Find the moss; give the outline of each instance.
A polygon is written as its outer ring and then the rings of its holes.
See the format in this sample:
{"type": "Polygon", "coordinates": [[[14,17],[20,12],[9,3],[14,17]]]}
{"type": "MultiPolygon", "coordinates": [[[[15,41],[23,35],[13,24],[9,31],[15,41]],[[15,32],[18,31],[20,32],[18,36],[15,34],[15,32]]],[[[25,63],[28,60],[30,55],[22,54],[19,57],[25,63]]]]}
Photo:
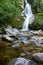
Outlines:
{"type": "Polygon", "coordinates": [[[19,57],[21,57],[20,54],[21,52],[22,54],[22,52],[26,54],[24,57],[30,59],[32,59],[32,54],[38,52],[43,52],[43,47],[38,47],[31,45],[26,46],[22,44],[21,47],[17,48],[12,48],[10,43],[4,42],[5,41],[0,41],[0,62],[1,60],[0,65],[8,65],[8,63],[11,59],[19,57]],[[28,52],[28,53],[27,54],[27,52],[28,52]]]}
{"type": "Polygon", "coordinates": [[[2,42],[1,40],[0,45],[0,57],[1,65],[8,65],[7,64],[7,62],[13,58],[20,56],[19,55],[18,51],[12,48],[9,43],[5,42],[2,42]],[[4,64],[3,63],[4,61],[4,64]]]}
{"type": "Polygon", "coordinates": [[[40,36],[38,37],[42,36],[43,38],[43,34],[41,33],[39,34],[33,34],[36,36],[40,36]]]}

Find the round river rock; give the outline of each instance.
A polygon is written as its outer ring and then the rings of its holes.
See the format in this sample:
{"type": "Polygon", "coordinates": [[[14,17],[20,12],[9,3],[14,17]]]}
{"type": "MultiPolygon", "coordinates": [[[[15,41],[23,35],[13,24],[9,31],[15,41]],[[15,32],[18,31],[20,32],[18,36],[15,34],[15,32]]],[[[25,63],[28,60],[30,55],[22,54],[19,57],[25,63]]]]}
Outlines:
{"type": "Polygon", "coordinates": [[[43,53],[36,53],[34,54],[33,55],[33,59],[37,61],[38,62],[43,63],[43,53]]]}

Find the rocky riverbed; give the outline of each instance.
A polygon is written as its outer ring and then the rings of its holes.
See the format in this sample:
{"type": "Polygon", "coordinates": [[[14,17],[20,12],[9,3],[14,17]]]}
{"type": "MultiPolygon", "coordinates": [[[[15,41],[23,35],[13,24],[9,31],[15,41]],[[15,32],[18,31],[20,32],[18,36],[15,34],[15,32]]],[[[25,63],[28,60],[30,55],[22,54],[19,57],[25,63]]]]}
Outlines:
{"type": "MultiPolygon", "coordinates": [[[[13,59],[14,59],[12,62],[16,62],[14,61],[15,60],[15,58],[18,58],[20,57],[25,59],[31,60],[29,61],[30,64],[29,65],[43,65],[43,63],[42,63],[43,61],[42,62],[40,62],[43,59],[43,54],[42,53],[43,53],[43,31],[42,30],[38,30],[38,31],[30,31],[29,29],[28,31],[22,31],[22,30],[19,30],[15,28],[9,27],[4,30],[6,32],[2,34],[2,33],[0,33],[0,49],[1,51],[0,51],[0,60],[2,61],[0,63],[1,63],[1,65],[8,65],[6,63],[10,64],[8,62],[13,59]],[[36,55],[36,53],[41,53],[42,55],[38,57],[38,54],[36,55]],[[37,56],[38,59],[35,58],[37,56]],[[5,64],[3,63],[2,62],[5,62],[5,64]],[[37,61],[37,60],[40,60],[40,61],[37,61]],[[35,54],[35,55],[34,55],[35,54]],[[33,57],[34,56],[34,57],[33,57]],[[41,57],[41,58],[40,57],[41,57]],[[41,59],[42,58],[42,59],[41,59]],[[31,62],[30,62],[31,61],[31,62]]],[[[14,65],[13,63],[12,65],[14,65]]],[[[19,65],[20,65],[20,64],[19,65]]]]}
{"type": "Polygon", "coordinates": [[[28,45],[31,44],[37,46],[38,46],[38,47],[43,45],[43,31],[41,30],[36,31],[30,30],[25,31],[19,30],[15,28],[13,28],[10,26],[5,29],[4,30],[5,33],[1,34],[3,33],[0,33],[0,40],[3,40],[4,42],[4,40],[8,42],[11,42],[14,46],[15,44],[19,46],[20,45],[23,43],[24,45],[28,45]]]}
{"type": "MultiPolygon", "coordinates": [[[[1,62],[0,63],[1,65],[10,65],[11,64],[13,65],[12,63],[14,63],[16,59],[16,58],[23,58],[31,61],[29,61],[30,65],[43,65],[43,63],[40,62],[39,59],[37,58],[37,60],[39,60],[37,61],[35,59],[37,55],[36,56],[34,56],[35,53],[43,53],[43,47],[37,47],[33,45],[24,45],[24,44],[21,44],[21,46],[20,47],[17,47],[15,48],[15,47],[13,49],[12,44],[8,43],[4,41],[0,41],[0,60],[1,62]],[[33,58],[33,56],[35,57],[33,58]],[[12,61],[13,60],[13,61],[12,61]],[[39,61],[39,62],[38,61],[39,61]]],[[[43,59],[43,55],[40,60],[43,59]]],[[[40,58],[40,56],[39,57],[40,58]]]]}

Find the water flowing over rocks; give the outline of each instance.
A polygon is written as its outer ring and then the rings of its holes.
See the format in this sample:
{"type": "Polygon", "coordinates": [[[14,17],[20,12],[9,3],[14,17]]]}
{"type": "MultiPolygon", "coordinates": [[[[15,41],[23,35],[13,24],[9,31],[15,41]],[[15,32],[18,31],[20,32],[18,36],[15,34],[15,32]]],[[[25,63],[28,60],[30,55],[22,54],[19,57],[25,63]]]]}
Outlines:
{"type": "Polygon", "coordinates": [[[38,63],[39,62],[43,63],[43,53],[37,53],[33,54],[34,61],[35,59],[38,63]]]}
{"type": "Polygon", "coordinates": [[[2,40],[7,40],[7,41],[10,41],[14,45],[12,47],[16,47],[17,45],[20,46],[20,44],[22,44],[23,43],[24,45],[31,45],[31,44],[36,46],[42,46],[43,45],[43,31],[42,30],[34,31],[33,30],[23,31],[15,28],[12,28],[11,26],[7,27],[5,30],[6,33],[5,34],[0,34],[0,39],[2,39],[2,40]],[[19,40],[17,41],[17,40],[19,40]],[[16,45],[15,44],[16,43],[16,45]],[[15,45],[15,46],[14,46],[15,45]]]}
{"type": "MultiPolygon", "coordinates": [[[[35,61],[32,59],[32,55],[35,57],[37,56],[38,59],[38,56],[37,55],[34,55],[34,53],[41,51],[40,52],[43,52],[43,31],[39,30],[38,31],[33,31],[34,30],[22,31],[20,29],[14,28],[11,27],[12,29],[9,28],[9,29],[7,28],[5,30],[6,33],[3,34],[0,34],[1,35],[0,38],[2,41],[7,41],[7,44],[8,42],[10,43],[11,48],[12,48],[16,51],[13,52],[18,51],[18,53],[16,54],[17,56],[16,58],[18,57],[24,57],[24,58],[30,59],[31,61],[28,61],[29,63],[28,65],[39,65],[39,64],[36,63],[37,59],[36,59],[36,61],[35,61]],[[15,31],[12,32],[13,28],[15,31]],[[19,53],[19,56],[17,54],[19,53]],[[7,29],[7,31],[6,30],[7,29]],[[35,33],[35,32],[37,32],[35,33]],[[5,39],[7,39],[5,40],[5,39]],[[36,48],[36,47],[38,47],[36,48]],[[35,50],[37,50],[35,51],[35,50]],[[40,50],[38,51],[38,50],[40,50]],[[4,39],[4,40],[3,39],[4,39]],[[10,41],[10,42],[9,42],[10,41]]],[[[14,61],[11,62],[12,65],[15,65],[16,62],[14,58],[14,61]],[[13,64],[14,63],[14,64],[13,64]]],[[[39,57],[40,62],[39,63],[42,62],[42,59],[41,58],[42,55],[39,57]]],[[[19,64],[19,65],[23,65],[23,64],[19,64]]],[[[25,62],[23,61],[23,62],[25,62]]],[[[24,64],[24,65],[26,65],[24,64]]],[[[40,55],[40,54],[39,54],[40,55]]],[[[35,58],[34,59],[35,59],[35,58]]],[[[40,65],[41,65],[41,64],[40,65]]]]}
{"type": "Polygon", "coordinates": [[[14,59],[10,61],[9,65],[32,65],[31,62],[31,60],[23,58],[16,58],[18,59],[14,59]]]}
{"type": "Polygon", "coordinates": [[[10,26],[5,29],[6,34],[3,35],[2,38],[7,39],[9,41],[13,41],[15,40],[11,37],[16,37],[16,35],[20,32],[15,28],[13,28],[10,26]]]}

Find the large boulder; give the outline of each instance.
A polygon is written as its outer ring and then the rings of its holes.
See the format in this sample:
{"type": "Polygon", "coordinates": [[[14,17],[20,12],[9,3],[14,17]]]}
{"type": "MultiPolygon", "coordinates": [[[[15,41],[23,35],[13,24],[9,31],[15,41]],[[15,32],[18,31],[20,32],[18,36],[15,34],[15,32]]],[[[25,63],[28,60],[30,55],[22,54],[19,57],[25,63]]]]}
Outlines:
{"type": "Polygon", "coordinates": [[[6,33],[8,34],[8,33],[12,36],[16,36],[19,32],[16,28],[9,27],[5,29],[6,33]]]}
{"type": "Polygon", "coordinates": [[[43,53],[36,53],[34,54],[33,55],[33,59],[37,61],[38,62],[43,63],[43,53]]]}
{"type": "Polygon", "coordinates": [[[30,41],[30,45],[31,44],[35,46],[40,47],[41,46],[40,41],[35,39],[31,39],[30,41]]]}
{"type": "Polygon", "coordinates": [[[2,38],[3,40],[12,41],[10,42],[14,41],[14,39],[7,35],[3,35],[2,38]]]}
{"type": "Polygon", "coordinates": [[[16,58],[18,59],[14,59],[10,61],[9,65],[31,65],[30,62],[31,61],[24,58],[16,58]]]}
{"type": "Polygon", "coordinates": [[[43,37],[41,36],[32,36],[34,37],[30,37],[32,38],[31,41],[35,43],[33,44],[36,44],[36,46],[42,46],[43,42],[43,37]]]}

